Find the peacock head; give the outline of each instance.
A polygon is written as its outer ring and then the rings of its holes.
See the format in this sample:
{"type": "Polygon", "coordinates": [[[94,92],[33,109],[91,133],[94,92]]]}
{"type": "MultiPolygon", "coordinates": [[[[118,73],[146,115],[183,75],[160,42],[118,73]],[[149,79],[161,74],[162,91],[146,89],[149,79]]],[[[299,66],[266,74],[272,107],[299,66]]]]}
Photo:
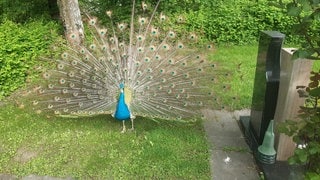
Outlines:
{"type": "Polygon", "coordinates": [[[124,83],[120,83],[119,87],[121,92],[123,93],[124,91],[124,87],[125,89],[124,83]]]}

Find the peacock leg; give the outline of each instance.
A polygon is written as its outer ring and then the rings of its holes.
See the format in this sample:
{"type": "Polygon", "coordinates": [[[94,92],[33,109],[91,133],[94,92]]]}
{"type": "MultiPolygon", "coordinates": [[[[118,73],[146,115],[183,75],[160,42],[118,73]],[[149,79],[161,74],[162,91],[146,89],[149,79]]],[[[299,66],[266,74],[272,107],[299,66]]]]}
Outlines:
{"type": "Polygon", "coordinates": [[[134,130],[134,118],[129,119],[131,120],[131,129],[129,130],[134,130]]]}
{"type": "Polygon", "coordinates": [[[134,123],[135,115],[134,117],[131,113],[130,115],[131,127],[131,129],[129,129],[133,131],[134,129],[134,123]]]}
{"type": "Polygon", "coordinates": [[[123,127],[121,133],[125,133],[126,132],[125,121],[123,119],[122,124],[123,122],[123,127]]]}

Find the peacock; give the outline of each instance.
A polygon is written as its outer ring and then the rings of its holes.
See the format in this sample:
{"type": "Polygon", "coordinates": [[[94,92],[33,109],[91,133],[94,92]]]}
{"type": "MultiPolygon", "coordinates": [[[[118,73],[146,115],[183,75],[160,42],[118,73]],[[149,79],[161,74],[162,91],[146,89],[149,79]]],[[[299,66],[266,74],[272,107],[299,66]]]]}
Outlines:
{"type": "MultiPolygon", "coordinates": [[[[183,121],[193,121],[202,117],[200,109],[209,108],[219,101],[215,95],[215,91],[223,91],[226,86],[217,85],[217,81],[224,81],[230,74],[220,68],[218,63],[206,60],[206,54],[215,48],[211,45],[205,45],[205,50],[198,48],[198,38],[194,33],[184,34],[176,32],[170,27],[166,29],[163,25],[168,18],[162,13],[157,13],[158,2],[148,17],[135,15],[134,0],[130,23],[113,23],[113,16],[112,11],[107,11],[106,15],[111,25],[107,28],[101,26],[97,18],[86,14],[87,27],[85,43],[75,45],[66,45],[65,50],[59,57],[46,59],[54,63],[56,67],[44,71],[42,75],[46,82],[38,88],[37,100],[32,101],[41,111],[47,111],[59,116],[71,115],[76,116],[83,116],[99,114],[110,114],[117,120],[122,122],[122,132],[126,131],[125,121],[131,121],[131,129],[135,128],[133,121],[137,116],[147,117],[151,119],[161,119],[183,121]]],[[[147,10],[148,6],[145,2],[141,6],[143,12],[147,10]]],[[[69,38],[77,38],[76,32],[69,38]]],[[[179,16],[178,22],[183,19],[179,16]]]]}

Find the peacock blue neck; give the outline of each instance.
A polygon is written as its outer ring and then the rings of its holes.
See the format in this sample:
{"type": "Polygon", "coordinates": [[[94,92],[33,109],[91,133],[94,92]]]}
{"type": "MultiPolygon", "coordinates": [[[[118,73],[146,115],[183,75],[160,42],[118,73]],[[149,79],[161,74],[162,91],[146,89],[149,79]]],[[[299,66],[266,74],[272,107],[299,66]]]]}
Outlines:
{"type": "Polygon", "coordinates": [[[125,102],[124,85],[124,84],[121,83],[120,86],[120,96],[119,96],[116,108],[116,112],[115,112],[114,116],[116,119],[122,121],[131,119],[130,118],[130,114],[131,114],[127,104],[125,102]]]}

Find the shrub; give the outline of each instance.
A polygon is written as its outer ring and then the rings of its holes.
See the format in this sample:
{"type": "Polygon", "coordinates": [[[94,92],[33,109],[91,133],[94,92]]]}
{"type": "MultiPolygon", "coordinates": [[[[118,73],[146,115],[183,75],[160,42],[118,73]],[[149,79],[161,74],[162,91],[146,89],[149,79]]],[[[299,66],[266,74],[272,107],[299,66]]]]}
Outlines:
{"type": "MultiPolygon", "coordinates": [[[[272,30],[279,31],[286,34],[286,41],[292,43],[296,43],[300,40],[291,33],[292,28],[295,23],[295,19],[287,15],[285,8],[270,5],[268,1],[258,1],[260,2],[245,0],[236,0],[231,2],[218,0],[190,0],[186,1],[180,0],[168,0],[161,2],[158,11],[162,11],[172,19],[176,19],[181,16],[185,18],[185,23],[178,26],[176,25],[172,25],[172,21],[168,26],[183,32],[188,31],[194,31],[207,39],[216,43],[248,44],[257,42],[259,36],[259,32],[263,30],[272,30]]],[[[112,9],[114,12],[114,22],[127,20],[130,18],[131,2],[120,0],[116,2],[108,1],[102,1],[98,0],[89,2],[84,0],[82,0],[82,6],[89,11],[95,14],[105,22],[105,9],[112,9]]],[[[137,8],[136,13],[141,14],[143,13],[137,9],[140,9],[140,0],[136,4],[137,8]]],[[[150,2],[151,6],[154,6],[154,1],[150,2]]],[[[151,13],[147,11],[146,13],[151,13]]]]}
{"type": "Polygon", "coordinates": [[[28,74],[35,63],[38,56],[42,54],[48,54],[49,50],[48,46],[54,41],[57,36],[56,30],[58,29],[57,24],[51,22],[47,23],[41,21],[31,22],[23,25],[14,23],[11,21],[5,20],[0,26],[0,94],[0,99],[9,94],[9,93],[22,86],[26,80],[28,74]]]}

